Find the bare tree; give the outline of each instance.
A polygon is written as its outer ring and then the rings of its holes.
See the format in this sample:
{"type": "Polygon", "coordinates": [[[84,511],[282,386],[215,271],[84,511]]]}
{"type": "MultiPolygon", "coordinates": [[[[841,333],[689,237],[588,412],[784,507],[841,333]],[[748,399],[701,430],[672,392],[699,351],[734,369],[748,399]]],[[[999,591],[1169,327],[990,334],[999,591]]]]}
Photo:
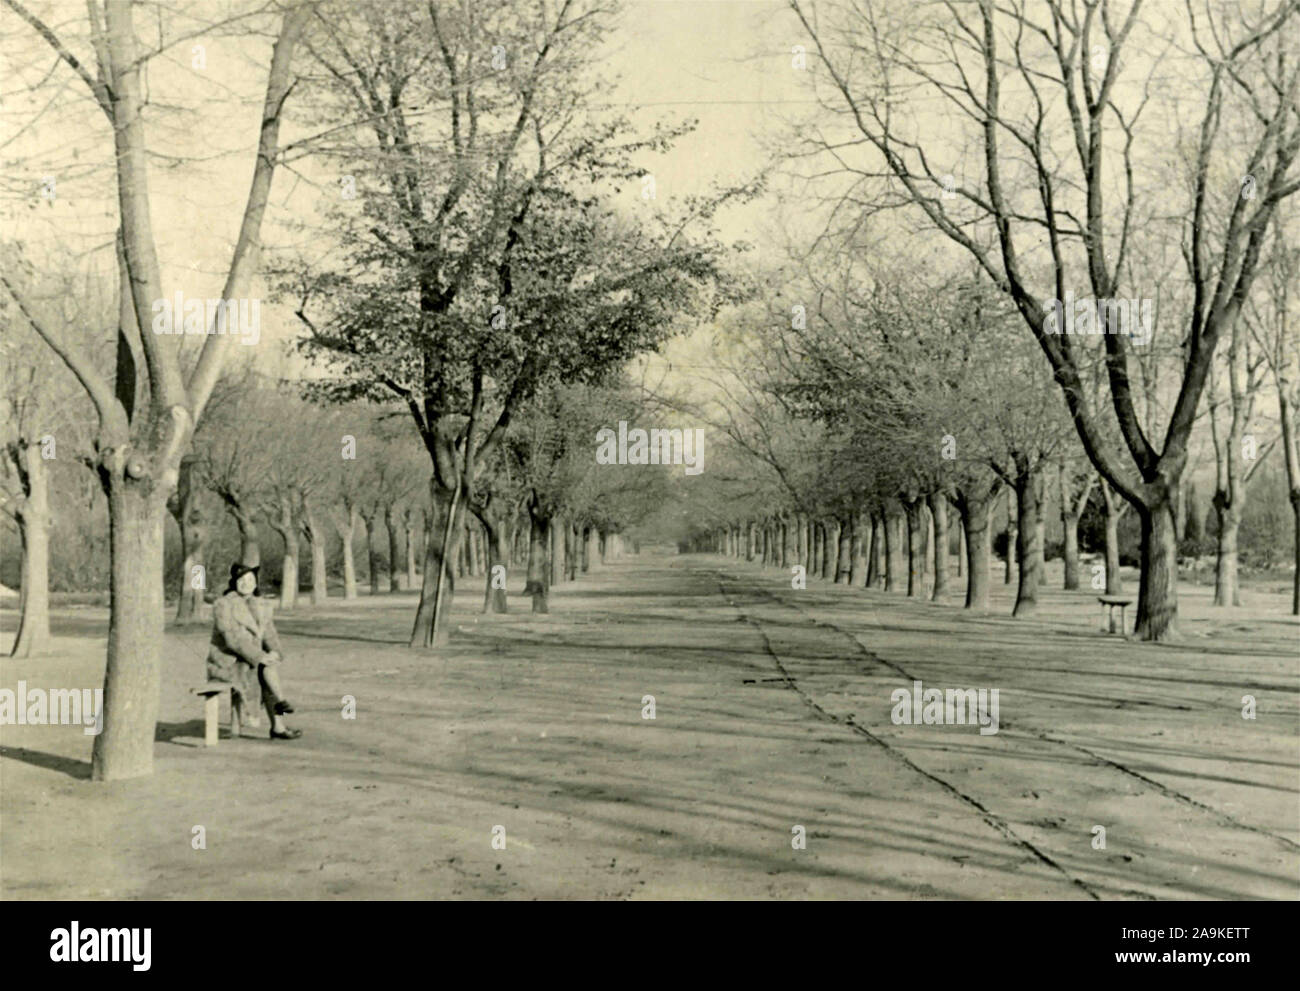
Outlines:
{"type": "Polygon", "coordinates": [[[1136,629],[1142,639],[1161,640],[1176,631],[1177,539],[1174,508],[1193,426],[1215,348],[1237,319],[1257,275],[1265,232],[1280,202],[1300,189],[1293,167],[1300,148],[1300,46],[1295,42],[1300,6],[1295,0],[1262,5],[1246,17],[1236,5],[1188,2],[1186,22],[1134,2],[1044,0],[1042,5],[981,3],[900,9],[878,0],[831,3],[789,0],[820,59],[828,105],[841,113],[851,134],[816,137],[814,149],[843,164],[853,144],[872,149],[874,163],[841,167],[857,181],[848,203],[867,203],[870,211],[902,206],[919,209],[938,231],[966,251],[1013,302],[1050,364],[1085,450],[1100,474],[1138,512],[1142,531],[1141,576],[1136,629]],[[1101,333],[1111,404],[1124,444],[1123,458],[1107,446],[1100,416],[1085,388],[1083,340],[1064,332],[1047,300],[1066,301],[1079,273],[1086,272],[1088,306],[1127,294],[1119,279],[1135,241],[1168,236],[1160,217],[1176,216],[1186,239],[1188,313],[1176,397],[1160,439],[1144,430],[1131,380],[1129,336],[1101,333]],[[1173,211],[1166,200],[1177,187],[1160,172],[1167,159],[1168,129],[1144,126],[1144,113],[1155,103],[1174,100],[1195,91],[1198,117],[1184,174],[1189,200],[1173,211]],[[958,181],[948,163],[964,136],[977,148],[982,181],[958,181]],[[1176,43],[1190,49],[1189,77],[1172,89],[1154,78],[1176,43]],[[917,127],[920,96],[934,96],[949,113],[942,129],[917,127]],[[1152,200],[1139,179],[1154,174],[1160,193],[1152,200]],[[1067,127],[1054,126],[1063,110],[1067,127]]]}
{"type": "MultiPolygon", "coordinates": [[[[163,636],[163,525],[167,500],[178,483],[180,463],[225,361],[230,338],[222,333],[209,336],[192,371],[184,373],[177,338],[150,333],[155,301],[164,298],[158,254],[152,231],[144,70],[148,60],[138,44],[133,5],[129,0],[87,1],[92,55],[89,60],[78,57],[52,28],[17,0],[5,0],[5,6],[51,48],[65,70],[78,79],[108,121],[103,137],[112,141],[119,208],[122,312],[129,317],[120,328],[116,378],[106,375],[91,354],[86,340],[65,334],[44,317],[0,264],[0,278],[44,340],[72,370],[96,407],[98,468],[108,498],[111,522],[112,600],[104,691],[103,730],[93,742],[92,775],[98,781],[151,774],[163,636]]],[[[260,230],[277,161],[280,114],[292,84],[289,62],[309,8],[295,5],[283,14],[270,61],[253,177],[223,291],[224,300],[243,298],[257,263],[260,230]]]]}

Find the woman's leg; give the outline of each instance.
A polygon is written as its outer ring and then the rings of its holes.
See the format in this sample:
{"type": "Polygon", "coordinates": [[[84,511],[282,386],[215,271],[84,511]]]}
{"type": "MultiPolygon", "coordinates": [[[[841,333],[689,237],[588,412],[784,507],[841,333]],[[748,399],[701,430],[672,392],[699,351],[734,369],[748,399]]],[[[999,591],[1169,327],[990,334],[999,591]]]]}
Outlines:
{"type": "Polygon", "coordinates": [[[283,717],[275,711],[276,703],[282,700],[281,686],[277,671],[274,665],[261,664],[258,668],[258,675],[262,690],[262,699],[263,705],[271,721],[271,732],[284,732],[285,728],[283,717]]]}

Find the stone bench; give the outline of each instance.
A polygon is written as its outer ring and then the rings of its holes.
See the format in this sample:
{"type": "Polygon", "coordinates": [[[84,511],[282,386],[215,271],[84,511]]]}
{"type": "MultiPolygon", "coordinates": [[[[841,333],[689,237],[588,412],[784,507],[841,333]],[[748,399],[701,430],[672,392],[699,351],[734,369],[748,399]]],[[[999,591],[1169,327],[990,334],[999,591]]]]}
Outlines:
{"type": "Polygon", "coordinates": [[[1102,607],[1103,613],[1103,622],[1102,631],[1112,634],[1126,635],[1127,628],[1126,621],[1126,610],[1133,600],[1114,596],[1099,596],[1098,600],[1102,607]],[[1116,608],[1120,609],[1120,625],[1117,631],[1114,618],[1116,608]]]}

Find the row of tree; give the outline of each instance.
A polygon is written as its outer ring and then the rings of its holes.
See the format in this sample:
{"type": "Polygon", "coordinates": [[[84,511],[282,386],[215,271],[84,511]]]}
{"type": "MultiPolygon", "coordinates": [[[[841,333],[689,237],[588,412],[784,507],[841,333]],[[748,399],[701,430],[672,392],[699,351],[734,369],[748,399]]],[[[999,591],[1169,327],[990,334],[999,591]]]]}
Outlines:
{"type": "MultiPolygon", "coordinates": [[[[1005,314],[1046,361],[1038,372],[999,348],[984,365],[1016,416],[993,416],[958,449],[988,447],[982,477],[951,479],[976,531],[994,484],[1014,486],[1019,507],[1018,543],[1033,550],[1040,470],[1061,450],[1056,410],[1034,411],[1043,383],[1052,382],[1106,499],[1121,498],[1137,516],[1142,537],[1136,633],[1154,641],[1176,634],[1178,554],[1176,514],[1197,423],[1209,399],[1222,463],[1216,496],[1226,542],[1220,600],[1236,600],[1231,537],[1246,484],[1242,453],[1250,416],[1248,376],[1265,370],[1274,380],[1295,519],[1300,528],[1300,454],[1296,449],[1294,265],[1300,136],[1300,4],[1285,0],[1250,7],[1205,0],[1183,8],[1117,2],[901,7],[886,0],[788,0],[808,44],[808,82],[820,105],[815,123],[792,135],[790,160],[813,163],[800,173],[831,207],[819,243],[833,242],[844,259],[886,246],[862,241],[885,220],[907,233],[915,264],[951,273],[961,318],[981,324],[985,313],[1005,314]],[[1114,301],[1151,303],[1152,321],[1139,335],[1116,332],[1114,301]],[[1087,335],[1064,332],[1061,307],[1094,312],[1087,335]],[[1208,389],[1216,362],[1224,363],[1217,389],[1208,389]]],[[[807,346],[807,360],[840,386],[889,385],[843,361],[846,350],[834,341],[807,346]]],[[[789,301],[831,321],[858,323],[853,295],[841,283],[837,301],[813,291],[789,301]]],[[[860,417],[831,403],[827,409],[797,409],[835,432],[833,444],[861,445],[860,417]]],[[[940,334],[936,385],[946,389],[963,371],[965,336],[952,345],[940,334]]],[[[933,486],[934,466],[922,467],[897,496],[911,506],[933,486]]],[[[889,348],[929,363],[936,354],[891,334],[889,348]]],[[[1032,607],[1034,580],[1026,576],[1018,588],[1017,611],[1032,607]]],[[[845,392],[838,401],[852,406],[862,395],[845,392]]],[[[847,285],[881,285],[858,277],[847,285]]]]}
{"type": "MultiPolygon", "coordinates": [[[[451,5],[404,0],[383,4],[322,0],[235,11],[223,28],[245,34],[244,57],[257,61],[257,44],[269,37],[250,185],[219,298],[249,300],[257,272],[268,270],[278,298],[292,305],[304,329],[303,352],[319,365],[313,398],[334,402],[397,401],[412,421],[431,470],[422,588],[411,644],[429,646],[445,638],[455,578],[443,564],[457,556],[467,510],[488,530],[488,564],[498,563],[508,502],[499,495],[511,426],[528,404],[548,402],[557,387],[604,383],[629,358],[715,311],[729,294],[710,217],[739,190],[631,211],[614,207],[618,187],[644,174],[633,156],[666,147],[683,127],[635,133],[627,119],[592,100],[607,87],[596,66],[614,9],[600,0],[552,0],[526,5],[500,0],[451,5]],[[279,252],[262,247],[273,177],[283,164],[320,193],[293,218],[279,252]]],[[[116,324],[106,342],[96,322],[66,323],[33,286],[48,267],[14,245],[5,245],[0,278],[17,312],[73,372],[94,409],[91,450],[109,510],[112,589],[103,732],[95,738],[91,773],[100,780],[150,773],[161,664],[164,521],[233,344],[231,335],[210,333],[196,349],[177,336],[151,333],[154,301],[166,298],[151,189],[150,136],[165,73],[146,87],[146,68],[212,25],[192,25],[181,11],[152,10],[142,18],[131,0],[89,0],[83,25],[5,0],[7,23],[56,59],[53,74],[44,56],[19,63],[20,80],[33,89],[49,84],[53,102],[86,101],[96,118],[78,131],[80,161],[102,164],[116,209],[116,324]]],[[[302,477],[278,481],[275,520],[314,511],[302,477]]],[[[534,542],[554,527],[556,507],[541,479],[529,509],[534,542]]],[[[235,485],[220,497],[233,509],[252,497],[235,485]]],[[[544,431],[523,443],[552,451],[544,431]]],[[[542,459],[562,474],[563,452],[542,459]]]]}
{"type": "MultiPolygon", "coordinates": [[[[1058,519],[1065,589],[1081,588],[1079,524],[1090,513],[1104,518],[1102,568],[1090,584],[1109,595],[1122,593],[1120,534],[1128,506],[1088,456],[1033,344],[1019,332],[1012,302],[977,272],[945,278],[897,266],[867,266],[855,252],[846,261],[817,256],[780,278],[792,291],[776,302],[738,310],[712,348],[714,394],[694,411],[711,420],[730,442],[696,502],[699,520],[686,546],[741,554],[836,579],[922,595],[928,560],[936,600],[950,593],[949,556],[956,550],[969,608],[988,608],[994,508],[1006,507],[1006,580],[1017,574],[1016,616],[1034,612],[1042,579],[1048,505],[1058,519]]],[[[1238,426],[1229,442],[1214,425],[1224,412],[1208,392],[1197,424],[1219,474],[1213,506],[1216,604],[1239,605],[1237,538],[1250,479],[1287,436],[1276,419],[1258,439],[1238,426]]],[[[1154,338],[1142,356],[1143,379],[1135,401],[1147,419],[1157,417],[1166,397],[1158,371],[1179,357],[1168,341],[1154,338]]],[[[1193,497],[1171,511],[1185,549],[1198,552],[1202,540],[1193,497]]],[[[1090,367],[1089,394],[1095,397],[1105,388],[1103,362],[1090,367]]],[[[1269,419],[1219,398],[1236,419],[1267,424],[1269,419]]],[[[1225,347],[1212,368],[1226,377],[1239,356],[1225,347]]],[[[1112,449],[1122,444],[1114,421],[1101,435],[1112,449]]],[[[1279,362],[1282,383],[1297,357],[1293,348],[1279,362]]],[[[1300,611],[1300,582],[1297,578],[1291,607],[1300,611]]]]}

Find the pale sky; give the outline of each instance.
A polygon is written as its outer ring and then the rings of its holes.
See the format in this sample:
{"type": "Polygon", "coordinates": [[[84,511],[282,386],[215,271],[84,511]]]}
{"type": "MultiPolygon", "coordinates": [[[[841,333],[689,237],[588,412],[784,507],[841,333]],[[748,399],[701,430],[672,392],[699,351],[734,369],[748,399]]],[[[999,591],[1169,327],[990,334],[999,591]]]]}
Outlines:
{"type": "MultiPolygon", "coordinates": [[[[699,127],[665,155],[646,155],[640,163],[653,172],[657,206],[671,207],[675,198],[754,178],[768,160],[766,147],[783,129],[782,117],[809,111],[811,96],[791,63],[791,46],[799,41],[782,0],[628,0],[600,64],[602,71],[619,79],[609,103],[628,110],[647,130],[656,119],[699,118],[699,127]]],[[[255,39],[202,38],[201,54],[186,41],[151,62],[147,82],[156,105],[150,116],[150,150],[189,159],[171,168],[156,158],[151,168],[155,231],[167,292],[218,296],[248,188],[269,44],[255,39]],[[166,114],[156,107],[162,103],[185,106],[184,111],[166,114]]],[[[106,119],[87,99],[70,100],[67,93],[27,131],[49,94],[25,92],[25,85],[45,78],[55,59],[46,46],[22,26],[11,22],[0,36],[0,62],[17,70],[0,81],[0,162],[9,166],[0,197],[0,223],[38,255],[68,246],[109,266],[116,212],[107,168],[88,173],[87,166],[110,150],[106,119]],[[54,179],[53,199],[40,195],[47,175],[54,179]]],[[[293,239],[278,221],[294,213],[310,212],[312,197],[338,195],[331,187],[312,188],[312,166],[302,162],[303,176],[279,169],[263,234],[267,244],[282,246],[293,239]]],[[[726,210],[718,219],[723,238],[763,243],[775,220],[773,203],[765,198],[726,210]]],[[[75,53],[89,61],[83,15],[62,4],[35,0],[33,9],[53,24],[75,53]]],[[[297,321],[283,308],[263,307],[263,338],[284,340],[298,333],[297,321]]],[[[642,186],[631,184],[618,199],[627,209],[643,206],[642,186]]],[[[62,65],[52,76],[80,98],[83,85],[62,65]]],[[[209,3],[200,8],[212,16],[225,5],[209,3]]],[[[296,136],[286,127],[282,141],[296,136]]]]}

